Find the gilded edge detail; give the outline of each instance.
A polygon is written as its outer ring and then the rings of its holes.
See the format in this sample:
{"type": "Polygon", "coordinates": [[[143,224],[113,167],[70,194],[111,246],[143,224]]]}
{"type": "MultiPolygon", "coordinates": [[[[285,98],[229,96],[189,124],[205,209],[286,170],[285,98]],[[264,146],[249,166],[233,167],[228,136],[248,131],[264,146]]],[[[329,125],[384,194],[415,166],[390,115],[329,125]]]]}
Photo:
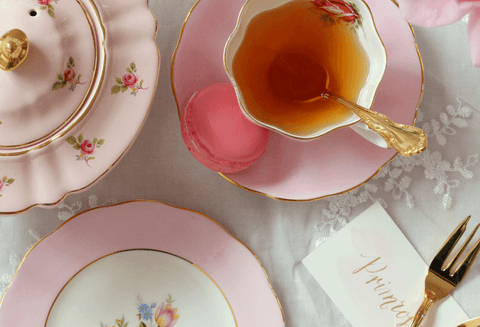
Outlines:
{"type": "MultiPolygon", "coordinates": [[[[230,303],[225,295],[223,291],[215,281],[202,269],[194,263],[178,255],[169,252],[153,249],[148,249],[137,248],[131,249],[123,250],[111,253],[101,257],[91,262],[80,270],[68,280],[68,281],[62,288],[57,295],[49,310],[45,323],[45,327],[47,327],[49,317],[52,310],[58,298],[67,285],[80,273],[88,267],[97,262],[107,257],[120,253],[135,251],[148,251],[162,253],[167,254],[182,260],[190,264],[201,272],[212,281],[212,283],[216,286],[223,296],[229,307],[236,326],[238,327],[237,321],[230,303]]],[[[95,208],[93,209],[98,209],[110,207],[111,206],[95,208]]],[[[69,220],[74,218],[83,213],[77,215],[69,219],[69,220]]],[[[141,323],[139,327],[143,327],[141,323]]],[[[142,311],[139,315],[142,316],[142,311]]],[[[0,303],[0,309],[1,307],[1,301],[0,303]]],[[[130,201],[133,202],[138,202],[136,201],[130,201]]],[[[129,201],[125,203],[130,203],[129,201]]],[[[210,217],[209,219],[213,221],[210,217]]],[[[169,327],[168,325],[164,327],[169,327]]],[[[120,205],[118,204],[113,206],[120,205]]],[[[88,212],[88,210],[84,212],[88,212]]],[[[122,326],[126,327],[126,325],[122,326]]],[[[171,302],[171,296],[170,299],[171,302]]]]}
{"type": "MultiPolygon", "coordinates": [[[[389,162],[393,160],[398,153],[395,153],[392,157],[373,174],[364,181],[353,187],[344,191],[319,197],[307,199],[290,199],[278,197],[262,192],[251,189],[240,184],[234,181],[222,173],[217,173],[222,177],[234,185],[240,188],[253,193],[262,195],[276,200],[288,202],[307,202],[314,201],[326,198],[330,196],[344,194],[364,185],[383,169],[389,162]]],[[[179,38],[172,57],[170,76],[171,74],[171,84],[180,121],[181,119],[181,113],[177,95],[176,92],[174,78],[174,73],[175,61],[178,48],[182,39],[183,33],[189,18],[195,8],[200,2],[202,0],[197,0],[186,16],[180,32],[179,38]]],[[[412,25],[408,23],[413,36],[415,46],[421,67],[422,77],[421,87],[419,100],[416,109],[412,125],[414,126],[417,118],[419,104],[423,98],[425,79],[424,67],[422,58],[416,42],[415,35],[412,25]]],[[[394,0],[391,0],[398,8],[399,4],[394,0]]]]}
{"type": "MultiPolygon", "coordinates": [[[[80,103],[72,114],[67,118],[68,119],[50,133],[38,139],[24,144],[8,146],[0,145],[0,156],[17,156],[25,154],[31,151],[37,150],[42,148],[59,138],[72,129],[84,118],[93,105],[91,104],[84,108],[85,103],[90,94],[94,93],[93,96],[93,100],[96,99],[102,85],[101,81],[96,89],[93,91],[93,86],[99,66],[100,51],[97,46],[94,24],[93,24],[92,19],[81,1],[77,0],[77,1],[84,13],[91,30],[94,47],[95,56],[93,73],[88,90],[80,103]]],[[[101,67],[101,78],[102,80],[105,72],[105,64],[101,67]]],[[[97,17],[103,30],[103,37],[105,34],[102,22],[97,12],[97,17]]],[[[56,90],[56,82],[51,89],[56,90]]],[[[104,63],[106,58],[105,49],[104,51],[104,63]]],[[[96,5],[90,0],[92,7],[96,5]]],[[[69,89],[73,90],[76,85],[75,85],[69,89]]],[[[67,67],[71,62],[69,58],[69,63],[67,63],[67,67]]],[[[104,48],[103,39],[102,41],[102,45],[104,48]]]]}
{"type": "Polygon", "coordinates": [[[248,250],[255,258],[262,269],[263,272],[273,294],[276,299],[280,309],[284,323],[285,325],[285,317],[284,312],[279,299],[274,290],[269,279],[264,267],[259,259],[251,249],[245,244],[233,235],[228,232],[225,228],[213,219],[201,213],[196,211],[175,206],[167,204],[162,202],[151,200],[135,200],[133,201],[129,201],[123,202],[116,204],[107,206],[88,209],[81,213],[75,215],[63,223],[52,232],[41,239],[31,247],[29,251],[25,255],[22,259],[10,283],[7,287],[5,291],[0,299],[0,310],[5,296],[10,286],[14,281],[16,276],[22,265],[25,261],[27,257],[34,249],[37,246],[45,239],[50,236],[72,220],[83,214],[94,210],[98,210],[104,208],[115,207],[123,204],[136,203],[142,203],[146,202],[166,205],[172,208],[184,210],[197,214],[206,218],[213,222],[232,238],[238,242],[248,250]]]}
{"type": "MultiPolygon", "coordinates": [[[[99,177],[89,184],[83,187],[78,189],[65,192],[57,201],[49,203],[36,203],[29,206],[23,209],[16,211],[4,212],[0,212],[0,215],[17,215],[25,212],[37,206],[49,207],[53,207],[57,205],[63,201],[69,194],[75,193],[83,191],[87,189],[103,178],[118,162],[130,148],[139,134],[151,110],[154,100],[155,96],[152,96],[152,99],[149,105],[148,109],[142,122],[134,137],[123,152],[111,165],[108,169],[103,172],[99,177]]],[[[158,23],[156,18],[152,11],[149,8],[149,0],[146,0],[146,7],[150,12],[155,22],[155,29],[152,41],[154,42],[157,52],[158,59],[157,62],[157,74],[153,91],[154,95],[158,85],[158,79],[160,72],[161,56],[159,48],[156,42],[156,38],[158,33],[158,23]]],[[[96,13],[99,18],[100,14],[97,8],[95,6],[96,13]]],[[[105,35],[105,29],[102,23],[101,27],[105,35]]],[[[105,46],[105,40],[102,40],[102,46],[105,46]]],[[[0,299],[0,307],[2,301],[4,294],[0,299]]],[[[93,4],[92,0],[88,0],[93,4]]],[[[104,71],[102,74],[102,79],[103,77],[104,71]]],[[[78,2],[82,0],[77,0],[78,2]]]]}

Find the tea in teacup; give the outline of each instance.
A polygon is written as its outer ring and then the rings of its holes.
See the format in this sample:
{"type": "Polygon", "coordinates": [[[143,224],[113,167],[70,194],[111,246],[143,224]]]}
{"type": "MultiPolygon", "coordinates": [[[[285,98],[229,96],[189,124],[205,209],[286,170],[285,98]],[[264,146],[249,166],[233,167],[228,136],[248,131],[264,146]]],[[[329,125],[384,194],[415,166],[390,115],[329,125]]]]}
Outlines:
{"type": "MultiPolygon", "coordinates": [[[[383,69],[378,69],[372,74],[372,61],[365,48],[363,22],[364,18],[362,13],[369,12],[368,7],[360,0],[356,0],[349,3],[342,0],[249,0],[240,14],[239,22],[225,49],[226,68],[237,90],[238,97],[244,111],[253,121],[289,136],[301,139],[309,139],[317,137],[335,128],[357,122],[358,118],[352,112],[340,105],[319,97],[326,84],[325,70],[328,77],[328,89],[354,102],[362,101],[364,106],[370,107],[373,102],[374,93],[383,75],[386,63],[386,52],[377,34],[376,45],[383,54],[383,69]],[[362,4],[362,11],[357,8],[356,1],[362,4]],[[298,101],[317,98],[316,101],[298,101]]],[[[376,33],[372,20],[368,29],[376,33]]]]}

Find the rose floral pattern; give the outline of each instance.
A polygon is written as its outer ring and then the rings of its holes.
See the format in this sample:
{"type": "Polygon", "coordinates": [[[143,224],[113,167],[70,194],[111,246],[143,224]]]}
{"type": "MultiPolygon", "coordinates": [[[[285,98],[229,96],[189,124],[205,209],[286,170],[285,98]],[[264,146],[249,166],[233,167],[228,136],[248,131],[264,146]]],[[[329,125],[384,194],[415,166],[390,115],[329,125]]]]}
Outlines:
{"type": "Polygon", "coordinates": [[[86,83],[84,82],[80,82],[81,75],[80,73],[77,77],[75,70],[74,71],[75,64],[74,60],[71,56],[67,64],[67,69],[62,73],[64,74],[58,74],[57,76],[59,81],[55,82],[53,85],[52,90],[57,90],[63,88],[68,84],[70,84],[69,90],[74,91],[76,87],[78,84],[82,85],[86,83]]]}
{"type": "Polygon", "coordinates": [[[103,139],[99,139],[95,138],[91,141],[84,138],[81,133],[76,139],[75,136],[69,136],[66,140],[69,144],[73,145],[73,148],[80,151],[80,155],[76,155],[78,161],[83,160],[90,168],[89,161],[96,158],[92,156],[96,148],[100,148],[104,144],[105,140],[103,139]]]}
{"type": "Polygon", "coordinates": [[[143,88],[143,84],[144,80],[139,81],[139,77],[136,74],[137,70],[136,66],[133,61],[127,69],[126,68],[127,73],[120,78],[117,76],[116,81],[117,85],[114,85],[111,90],[111,94],[117,94],[121,92],[125,92],[131,90],[130,94],[136,96],[139,90],[145,90],[149,88],[143,88]]]}
{"type": "Polygon", "coordinates": [[[354,29],[357,29],[362,26],[362,18],[360,14],[357,6],[353,3],[349,3],[342,0],[314,0],[310,2],[312,2],[315,6],[317,8],[325,13],[320,17],[326,22],[324,23],[334,24],[337,22],[343,22],[347,24],[352,24],[354,29]]]}
{"type": "MultiPolygon", "coordinates": [[[[138,312],[137,316],[140,322],[139,327],[173,327],[177,322],[180,316],[177,312],[177,308],[173,308],[172,304],[174,301],[169,293],[167,300],[159,306],[155,303],[148,304],[144,303],[140,297],[137,298],[138,302],[138,312]],[[156,308],[155,314],[153,314],[153,310],[156,308]]],[[[125,321],[124,315],[121,319],[116,319],[115,321],[117,326],[113,325],[112,326],[101,323],[100,326],[103,327],[126,327],[130,323],[125,321]]]]}
{"type": "MultiPolygon", "coordinates": [[[[0,192],[2,192],[3,188],[7,186],[10,186],[15,180],[13,178],[9,178],[6,176],[4,176],[0,181],[0,192]]],[[[2,195],[3,194],[0,194],[0,198],[2,195]]]]}
{"type": "Polygon", "coordinates": [[[36,0],[38,3],[39,4],[41,5],[40,10],[46,10],[49,16],[50,16],[53,18],[55,18],[54,5],[53,7],[52,2],[58,3],[58,0],[36,0]]]}
{"type": "Polygon", "coordinates": [[[169,294],[169,299],[166,300],[167,304],[162,303],[162,305],[158,307],[155,313],[155,320],[158,326],[159,327],[171,327],[175,325],[179,317],[179,314],[177,313],[177,309],[172,307],[173,300],[172,300],[170,295],[169,294]]]}

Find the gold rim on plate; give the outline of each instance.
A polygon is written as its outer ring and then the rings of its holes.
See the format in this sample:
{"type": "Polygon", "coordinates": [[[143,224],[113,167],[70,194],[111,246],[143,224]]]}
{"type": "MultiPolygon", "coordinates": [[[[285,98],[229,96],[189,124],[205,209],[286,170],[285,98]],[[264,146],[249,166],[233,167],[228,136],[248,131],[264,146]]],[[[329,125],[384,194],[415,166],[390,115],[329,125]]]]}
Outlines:
{"type": "Polygon", "coordinates": [[[127,201],[115,204],[99,207],[88,209],[84,211],[73,216],[64,222],[59,226],[52,232],[42,238],[29,249],[22,259],[15,272],[11,282],[8,285],[5,290],[0,299],[0,311],[6,293],[13,282],[16,276],[22,265],[25,261],[27,257],[34,249],[38,245],[44,240],[56,232],[65,225],[81,215],[94,210],[99,210],[105,208],[116,207],[124,204],[137,203],[151,203],[162,204],[176,209],[188,211],[202,216],[208,219],[214,223],[219,227],[233,239],[238,242],[248,250],[254,257],[257,261],[261,268],[265,276],[271,290],[279,306],[281,312],[284,325],[286,324],[284,312],[281,303],[272,286],[265,269],[261,262],[254,252],[245,244],[233,235],[226,230],[225,228],[212,218],[209,217],[197,211],[192,210],[175,206],[158,201],[152,200],[141,199],[137,200],[127,201]]]}
{"type": "MultiPolygon", "coordinates": [[[[153,96],[148,109],[142,122],[139,128],[131,141],[126,148],[117,159],[113,162],[109,168],[102,173],[102,174],[89,184],[79,189],[73,190],[67,192],[57,201],[49,203],[36,203],[29,206],[21,210],[9,212],[0,212],[0,215],[15,215],[23,213],[33,208],[38,206],[47,207],[55,207],[65,199],[68,195],[81,192],[87,189],[92,186],[104,177],[112,169],[131,147],[141,131],[148,117],[154,102],[156,96],[153,96]]],[[[149,9],[154,19],[155,23],[155,31],[153,39],[155,46],[157,50],[158,60],[157,76],[155,82],[154,91],[154,95],[157,89],[160,72],[161,60],[161,54],[156,40],[158,32],[158,22],[153,12],[149,9]]],[[[146,0],[147,9],[149,7],[149,1],[151,0],[146,0]]],[[[0,300],[0,306],[1,304],[1,298],[0,300]]]]}
{"type": "Polygon", "coordinates": [[[182,260],[190,264],[210,279],[211,282],[216,286],[223,296],[229,307],[233,318],[235,323],[235,326],[238,327],[237,321],[234,313],[230,303],[225,295],[223,291],[215,281],[202,269],[194,263],[178,255],[169,252],[153,249],[132,248],[134,249],[129,249],[117,251],[106,255],[99,258],[93,261],[86,265],[82,268],[69,279],[62,288],[57,295],[50,308],[45,323],[45,327],[47,327],[49,317],[54,306],[58,298],[68,284],[79,274],[87,268],[97,262],[103,259],[113,255],[126,252],[141,251],[148,251],[160,253],[167,254],[182,260]]]}
{"type": "MultiPolygon", "coordinates": [[[[288,202],[308,202],[323,199],[331,196],[344,194],[362,186],[368,182],[384,168],[389,163],[399,154],[397,152],[373,174],[364,181],[351,188],[344,191],[308,199],[290,199],[278,197],[259,191],[253,190],[234,181],[222,173],[218,172],[219,175],[232,184],[242,189],[253,193],[262,195],[276,200],[288,202]]],[[[171,74],[171,84],[175,101],[176,102],[179,118],[181,121],[181,113],[176,91],[174,80],[174,69],[177,52],[187,23],[194,10],[201,0],[197,0],[188,13],[183,23],[175,49],[172,58],[170,76],[171,74]]],[[[418,112],[418,108],[423,97],[425,77],[423,61],[417,44],[414,30],[411,24],[407,22],[412,33],[414,43],[421,67],[422,77],[421,87],[419,100],[416,107],[412,125],[414,126],[416,122],[418,112]]],[[[399,6],[396,0],[391,0],[398,8],[399,6]]]]}
{"type": "Polygon", "coordinates": [[[15,145],[0,145],[0,156],[17,156],[25,154],[31,151],[37,150],[49,145],[50,143],[63,136],[75,127],[88,113],[94,104],[102,87],[105,73],[106,58],[105,39],[106,32],[97,7],[93,0],[89,0],[95,12],[96,19],[103,30],[99,40],[94,30],[93,19],[87,11],[83,3],[78,0],[77,1],[85,15],[91,30],[93,41],[95,56],[93,73],[91,78],[89,87],[80,103],[71,115],[65,121],[52,131],[45,135],[32,141],[23,144],[15,145]],[[85,108],[85,102],[91,93],[92,95],[92,101],[85,108]],[[93,90],[93,84],[98,77],[99,81],[97,87],[93,90]],[[99,58],[103,58],[103,65],[99,66],[99,58]],[[104,50],[99,52],[99,48],[104,50]],[[101,75],[99,78],[97,72],[101,75]],[[1,152],[3,151],[12,151],[10,152],[1,152]],[[100,48],[96,44],[100,44],[100,48]],[[103,52],[103,56],[100,54],[103,52]]]}

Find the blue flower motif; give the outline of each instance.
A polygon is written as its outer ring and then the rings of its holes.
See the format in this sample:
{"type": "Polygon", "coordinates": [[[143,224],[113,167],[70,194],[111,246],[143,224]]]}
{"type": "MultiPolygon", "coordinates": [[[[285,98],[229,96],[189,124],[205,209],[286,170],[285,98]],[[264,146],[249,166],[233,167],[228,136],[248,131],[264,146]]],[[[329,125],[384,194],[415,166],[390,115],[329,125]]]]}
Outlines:
{"type": "Polygon", "coordinates": [[[155,308],[156,307],[156,303],[152,303],[151,308],[155,308]]]}
{"type": "Polygon", "coordinates": [[[145,320],[152,320],[153,314],[152,310],[151,309],[147,307],[147,308],[144,312],[140,313],[142,314],[142,318],[145,320]]]}
{"type": "Polygon", "coordinates": [[[146,304],[143,303],[138,307],[139,313],[143,314],[144,313],[148,310],[150,310],[149,306],[146,304]]]}

